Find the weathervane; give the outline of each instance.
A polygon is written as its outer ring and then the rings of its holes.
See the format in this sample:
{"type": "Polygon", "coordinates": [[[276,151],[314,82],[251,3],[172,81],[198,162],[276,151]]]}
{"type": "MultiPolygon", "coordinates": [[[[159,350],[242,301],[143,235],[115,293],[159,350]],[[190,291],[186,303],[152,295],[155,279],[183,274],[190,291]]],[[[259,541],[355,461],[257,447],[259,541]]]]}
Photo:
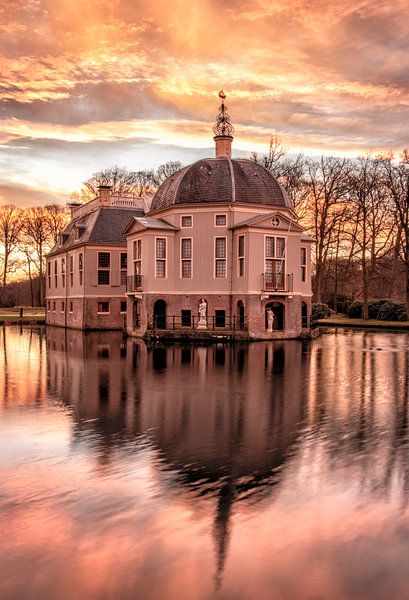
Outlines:
{"type": "Polygon", "coordinates": [[[224,136],[233,137],[234,129],[230,121],[230,118],[227,112],[227,107],[224,102],[226,95],[222,88],[217,95],[221,98],[222,102],[219,108],[219,112],[218,114],[216,123],[213,127],[213,131],[216,136],[224,136]]]}

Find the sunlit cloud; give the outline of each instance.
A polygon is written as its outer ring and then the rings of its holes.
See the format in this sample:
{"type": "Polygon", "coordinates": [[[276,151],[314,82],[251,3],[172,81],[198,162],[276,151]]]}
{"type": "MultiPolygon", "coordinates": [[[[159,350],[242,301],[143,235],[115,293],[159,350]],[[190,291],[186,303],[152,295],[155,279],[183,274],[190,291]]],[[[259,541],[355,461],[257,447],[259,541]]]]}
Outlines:
{"type": "Polygon", "coordinates": [[[114,143],[122,143],[123,165],[134,168],[157,165],[156,147],[169,148],[169,158],[175,159],[175,148],[179,147],[182,160],[195,160],[198,150],[212,147],[211,129],[217,110],[217,90],[224,86],[228,94],[227,102],[236,131],[234,149],[240,154],[266,149],[271,134],[278,135],[291,150],[351,156],[370,149],[402,149],[409,138],[409,29],[406,0],[359,0],[331,3],[320,0],[254,0],[244,3],[240,0],[199,0],[193,3],[183,0],[133,3],[128,0],[59,0],[5,0],[0,7],[2,34],[0,41],[0,184],[14,183],[21,173],[16,148],[27,144],[32,148],[48,140],[67,143],[63,153],[44,158],[41,166],[26,153],[24,186],[35,180],[37,189],[64,191],[67,195],[98,166],[97,159],[85,164],[70,157],[68,145],[87,144],[101,157],[101,167],[107,164],[111,147],[113,163],[119,160],[114,143]],[[62,174],[59,182],[44,179],[46,172],[62,174]],[[68,168],[61,161],[69,162],[71,178],[62,175],[68,168]]]}

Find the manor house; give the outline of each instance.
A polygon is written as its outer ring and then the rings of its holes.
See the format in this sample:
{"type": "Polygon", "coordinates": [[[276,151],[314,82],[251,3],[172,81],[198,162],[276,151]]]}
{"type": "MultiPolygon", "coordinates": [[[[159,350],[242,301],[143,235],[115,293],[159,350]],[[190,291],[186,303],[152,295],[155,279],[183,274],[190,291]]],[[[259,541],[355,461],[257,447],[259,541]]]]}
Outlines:
{"type": "Polygon", "coordinates": [[[230,336],[245,339],[295,338],[308,331],[311,306],[311,285],[310,262],[312,240],[300,227],[292,204],[284,189],[267,169],[251,160],[231,157],[233,130],[221,91],[222,102],[214,129],[215,157],[200,160],[177,171],[162,184],[154,196],[149,211],[140,205],[118,206],[120,199],[113,201],[108,190],[102,189],[90,212],[85,204],[81,209],[87,214],[73,220],[63,234],[60,248],[54,248],[48,258],[47,323],[87,329],[109,329],[125,327],[130,336],[230,336]],[[97,226],[101,217],[104,225],[97,226]]]}

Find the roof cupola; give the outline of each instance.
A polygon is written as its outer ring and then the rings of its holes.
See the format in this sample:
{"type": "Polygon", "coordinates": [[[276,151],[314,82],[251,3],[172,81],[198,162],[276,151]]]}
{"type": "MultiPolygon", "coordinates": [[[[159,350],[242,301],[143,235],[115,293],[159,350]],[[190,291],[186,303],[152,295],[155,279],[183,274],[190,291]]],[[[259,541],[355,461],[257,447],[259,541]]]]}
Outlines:
{"type": "Polygon", "coordinates": [[[213,127],[215,146],[215,154],[216,158],[231,158],[231,148],[233,137],[234,129],[230,121],[230,117],[227,112],[227,107],[224,102],[226,98],[224,91],[220,90],[218,95],[222,102],[220,105],[216,123],[213,127]]]}

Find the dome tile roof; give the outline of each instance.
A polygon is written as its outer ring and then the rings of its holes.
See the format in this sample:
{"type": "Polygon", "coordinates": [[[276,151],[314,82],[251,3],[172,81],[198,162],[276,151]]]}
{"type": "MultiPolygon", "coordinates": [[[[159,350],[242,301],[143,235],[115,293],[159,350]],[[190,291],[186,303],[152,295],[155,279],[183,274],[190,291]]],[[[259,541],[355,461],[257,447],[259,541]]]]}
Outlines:
{"type": "Polygon", "coordinates": [[[291,202],[283,189],[271,173],[262,166],[249,160],[245,159],[214,158],[200,160],[174,173],[160,186],[153,198],[150,213],[175,205],[213,203],[234,203],[253,204],[292,208],[291,202]]]}

